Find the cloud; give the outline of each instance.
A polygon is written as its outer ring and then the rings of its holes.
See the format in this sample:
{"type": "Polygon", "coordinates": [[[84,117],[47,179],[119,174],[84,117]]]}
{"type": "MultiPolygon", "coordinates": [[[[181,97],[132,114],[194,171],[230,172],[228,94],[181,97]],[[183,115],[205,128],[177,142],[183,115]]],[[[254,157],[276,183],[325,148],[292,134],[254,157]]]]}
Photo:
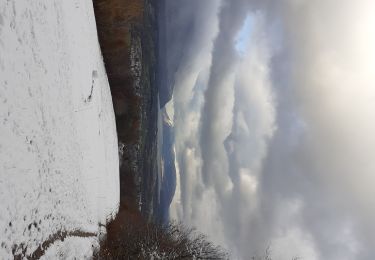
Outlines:
{"type": "Polygon", "coordinates": [[[223,3],[219,16],[219,32],[214,44],[212,54],[212,62],[208,84],[204,97],[204,104],[202,112],[200,137],[203,163],[202,168],[202,172],[203,180],[206,185],[215,185],[218,192],[221,192],[221,188],[230,181],[227,175],[228,167],[226,153],[223,144],[225,138],[229,135],[232,125],[232,112],[234,104],[234,94],[235,68],[237,60],[237,55],[234,45],[236,37],[246,17],[247,10],[242,7],[243,1],[229,1],[223,3]]]}
{"type": "Polygon", "coordinates": [[[266,162],[272,170],[264,173],[272,178],[275,185],[281,185],[274,177],[283,166],[283,177],[288,179],[284,181],[283,196],[301,196],[306,204],[311,206],[305,208],[301,213],[305,219],[304,227],[312,234],[323,259],[370,259],[374,257],[371,246],[366,241],[373,241],[374,237],[359,230],[365,227],[372,235],[374,226],[368,220],[374,217],[371,190],[368,184],[373,180],[372,174],[374,165],[372,159],[374,138],[372,134],[375,126],[371,119],[374,115],[374,103],[370,101],[375,92],[373,86],[375,82],[371,69],[374,64],[374,50],[373,43],[374,31],[370,25],[374,19],[371,13],[374,4],[369,1],[326,1],[322,3],[300,2],[286,2],[280,9],[280,18],[283,22],[285,37],[285,50],[289,64],[288,85],[279,96],[288,100],[279,110],[279,125],[285,124],[271,149],[275,154],[266,162]],[[343,228],[352,230],[352,239],[360,241],[362,248],[348,246],[348,242],[335,239],[343,228]],[[298,126],[298,122],[303,122],[302,135],[297,143],[291,134],[298,126]],[[294,147],[288,147],[287,139],[295,141],[294,147]],[[277,159],[282,148],[284,152],[283,160],[277,159]],[[301,183],[295,183],[293,176],[299,178],[301,183]],[[294,185],[302,186],[287,191],[294,185]],[[323,217],[319,219],[319,212],[323,217]],[[294,112],[294,117],[289,117],[294,112]]]}
{"type": "Polygon", "coordinates": [[[184,0],[175,2],[178,13],[176,31],[181,26],[190,27],[189,34],[184,39],[184,53],[174,74],[175,84],[174,100],[176,133],[176,148],[181,184],[181,206],[179,218],[209,234],[213,239],[229,247],[237,257],[245,259],[271,245],[276,259],[288,259],[295,254],[307,259],[374,259],[375,253],[371,243],[375,240],[375,198],[372,186],[375,179],[375,134],[375,38],[375,2],[368,0],[351,1],[347,0],[308,1],[300,0],[266,1],[217,1],[194,1],[188,8],[184,0]],[[246,48],[241,47],[241,54],[236,51],[236,38],[249,14],[252,18],[252,30],[246,48]]]}

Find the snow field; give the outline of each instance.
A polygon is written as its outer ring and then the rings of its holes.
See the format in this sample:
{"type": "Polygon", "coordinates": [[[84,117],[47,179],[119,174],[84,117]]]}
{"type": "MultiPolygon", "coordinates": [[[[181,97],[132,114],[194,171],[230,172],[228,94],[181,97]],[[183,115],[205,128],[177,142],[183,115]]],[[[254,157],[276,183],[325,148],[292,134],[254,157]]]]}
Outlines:
{"type": "MultiPolygon", "coordinates": [[[[117,136],[111,96],[98,42],[92,1],[86,0],[54,0],[0,0],[0,259],[13,259],[13,255],[25,253],[30,256],[41,243],[50,239],[57,233],[79,231],[98,234],[99,224],[104,224],[117,213],[119,198],[119,182],[117,136]]],[[[55,258],[50,254],[57,253],[56,258],[69,251],[71,256],[77,253],[79,259],[82,252],[89,255],[98,238],[85,238],[76,237],[54,242],[44,257],[55,258]],[[78,250],[72,250],[75,244],[78,250]]]]}

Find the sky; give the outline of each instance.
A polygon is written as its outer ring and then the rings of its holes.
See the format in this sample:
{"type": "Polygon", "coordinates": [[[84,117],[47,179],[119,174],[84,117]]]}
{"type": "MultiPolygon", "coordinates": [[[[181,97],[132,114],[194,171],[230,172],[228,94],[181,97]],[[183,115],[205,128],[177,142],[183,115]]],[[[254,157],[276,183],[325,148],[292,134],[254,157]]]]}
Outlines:
{"type": "Polygon", "coordinates": [[[330,260],[375,259],[375,221],[375,192],[373,188],[375,181],[375,15],[375,0],[329,0],[321,1],[299,0],[167,0],[167,42],[169,71],[174,83],[173,101],[169,106],[174,116],[176,161],[178,176],[178,189],[171,208],[171,216],[188,224],[207,234],[211,240],[228,248],[234,258],[243,259],[263,253],[268,246],[274,259],[288,260],[296,256],[309,260],[318,259],[330,260]]]}

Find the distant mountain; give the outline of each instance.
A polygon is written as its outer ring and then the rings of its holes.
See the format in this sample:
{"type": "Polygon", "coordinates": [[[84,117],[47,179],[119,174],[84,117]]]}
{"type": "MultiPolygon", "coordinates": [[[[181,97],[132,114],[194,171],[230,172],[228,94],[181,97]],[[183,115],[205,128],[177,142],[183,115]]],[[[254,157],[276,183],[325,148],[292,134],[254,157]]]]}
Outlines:
{"type": "Polygon", "coordinates": [[[184,24],[178,23],[182,15],[183,9],[180,8],[181,1],[158,0],[159,15],[158,18],[159,39],[158,58],[158,79],[160,108],[162,108],[171,100],[173,93],[175,82],[175,76],[179,67],[180,67],[182,62],[188,54],[189,48],[188,42],[192,32],[197,24],[190,23],[184,24]]]}
{"type": "Polygon", "coordinates": [[[165,0],[160,0],[159,5],[159,16],[158,20],[159,28],[159,39],[158,62],[158,78],[159,94],[160,108],[164,107],[167,102],[171,99],[173,92],[173,85],[171,79],[171,74],[173,74],[169,72],[168,60],[167,59],[168,51],[165,47],[167,43],[167,28],[166,5],[165,0]]]}
{"type": "Polygon", "coordinates": [[[176,171],[175,162],[174,139],[174,128],[173,124],[164,108],[162,111],[163,129],[163,134],[162,157],[162,176],[160,193],[159,208],[159,217],[162,222],[165,222],[169,220],[169,208],[175,193],[176,187],[176,171]]]}

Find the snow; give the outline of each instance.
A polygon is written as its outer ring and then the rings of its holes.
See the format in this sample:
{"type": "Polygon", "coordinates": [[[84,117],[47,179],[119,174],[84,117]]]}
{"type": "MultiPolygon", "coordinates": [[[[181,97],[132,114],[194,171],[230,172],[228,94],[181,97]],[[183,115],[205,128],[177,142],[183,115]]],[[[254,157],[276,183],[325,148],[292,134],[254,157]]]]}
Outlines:
{"type": "Polygon", "coordinates": [[[75,232],[79,231],[94,234],[91,238],[85,237],[66,238],[64,242],[57,240],[47,249],[45,258],[57,258],[68,251],[71,256],[77,253],[79,258],[91,250],[101,225],[105,223],[117,213],[119,201],[119,180],[117,139],[113,109],[108,83],[98,43],[92,0],[0,0],[0,255],[0,259],[13,259],[12,248],[15,254],[24,252],[28,255],[32,254],[41,243],[50,239],[59,232],[75,232]],[[53,252],[59,255],[52,257],[53,252]]]}

